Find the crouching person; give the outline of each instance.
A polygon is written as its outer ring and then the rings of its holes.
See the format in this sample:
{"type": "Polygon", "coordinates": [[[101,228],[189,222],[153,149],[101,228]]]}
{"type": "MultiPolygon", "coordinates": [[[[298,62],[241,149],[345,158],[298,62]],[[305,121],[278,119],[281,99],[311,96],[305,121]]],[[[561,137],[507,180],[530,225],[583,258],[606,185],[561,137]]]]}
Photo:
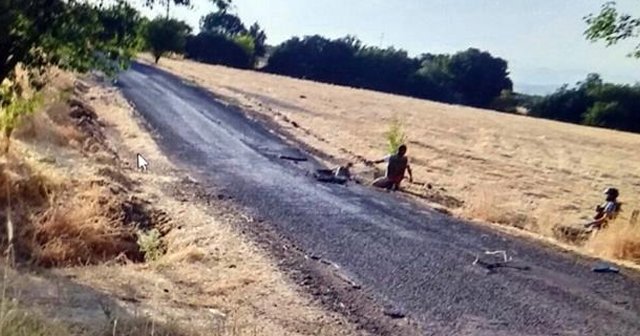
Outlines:
{"type": "Polygon", "coordinates": [[[375,180],[372,185],[379,188],[383,188],[389,190],[399,190],[402,181],[405,177],[405,170],[409,175],[409,181],[413,182],[412,172],[406,155],[407,149],[406,145],[401,145],[397,150],[396,154],[390,155],[380,160],[374,161],[372,162],[377,164],[387,162],[386,172],[385,176],[375,180]]]}
{"type": "Polygon", "coordinates": [[[617,199],[619,195],[619,191],[615,188],[607,188],[604,193],[606,196],[605,202],[603,204],[596,207],[596,213],[594,217],[592,222],[585,224],[586,228],[594,230],[599,230],[607,227],[607,226],[611,221],[615,220],[618,214],[621,210],[621,203],[617,199]]]}

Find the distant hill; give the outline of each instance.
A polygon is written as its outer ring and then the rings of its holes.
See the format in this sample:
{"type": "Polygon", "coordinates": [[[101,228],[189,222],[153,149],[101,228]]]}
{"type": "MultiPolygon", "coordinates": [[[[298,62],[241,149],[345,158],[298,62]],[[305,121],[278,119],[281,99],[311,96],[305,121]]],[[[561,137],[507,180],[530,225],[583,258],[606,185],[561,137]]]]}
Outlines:
{"type": "Polygon", "coordinates": [[[546,95],[552,93],[558,89],[561,85],[545,84],[535,84],[519,83],[515,83],[515,91],[518,92],[530,95],[546,95]]]}

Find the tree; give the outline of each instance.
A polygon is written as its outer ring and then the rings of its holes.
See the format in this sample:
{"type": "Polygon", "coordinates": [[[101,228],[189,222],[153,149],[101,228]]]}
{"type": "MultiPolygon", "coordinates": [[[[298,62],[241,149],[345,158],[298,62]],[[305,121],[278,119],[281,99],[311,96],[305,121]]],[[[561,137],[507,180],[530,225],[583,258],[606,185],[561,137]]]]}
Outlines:
{"type": "Polygon", "coordinates": [[[20,115],[33,110],[38,97],[37,93],[44,85],[47,69],[53,65],[75,70],[84,71],[94,68],[113,71],[126,65],[128,59],[139,44],[137,39],[139,15],[126,1],[121,0],[109,6],[103,6],[72,0],[0,0],[0,30],[4,32],[0,37],[0,104],[0,125],[5,137],[5,150],[8,149],[9,138],[20,115]],[[18,67],[26,73],[28,80],[19,79],[18,67]],[[37,91],[29,96],[28,91],[37,91]]]}
{"type": "Polygon", "coordinates": [[[406,94],[410,91],[408,84],[410,78],[420,67],[419,61],[409,57],[406,51],[393,48],[393,47],[383,49],[376,47],[363,47],[356,54],[357,71],[355,80],[356,86],[376,90],[393,93],[406,94]]]}
{"type": "Polygon", "coordinates": [[[253,38],[255,49],[255,56],[260,57],[264,57],[266,53],[266,42],[267,36],[264,30],[260,26],[256,21],[249,29],[248,34],[253,38]]]}
{"type": "Polygon", "coordinates": [[[342,39],[330,40],[318,35],[301,38],[295,37],[282,43],[274,49],[269,59],[266,71],[301,78],[305,78],[338,84],[352,84],[355,77],[356,67],[355,56],[360,47],[360,43],[356,38],[347,37],[342,39]]]}
{"type": "Polygon", "coordinates": [[[500,96],[501,92],[505,90],[511,91],[513,85],[509,77],[508,66],[506,61],[500,58],[493,57],[490,53],[481,51],[477,49],[471,48],[465,51],[454,54],[447,64],[447,70],[453,80],[453,89],[461,95],[464,104],[479,107],[488,107],[495,98],[500,96]]]}
{"type": "Polygon", "coordinates": [[[159,59],[167,53],[169,52],[182,53],[185,47],[187,35],[190,33],[191,29],[185,22],[172,19],[158,17],[150,22],[147,28],[147,42],[154,57],[156,63],[158,63],[159,59]]]}
{"type": "Polygon", "coordinates": [[[234,41],[223,35],[210,32],[202,32],[197,35],[188,38],[185,50],[186,57],[201,62],[212,64],[217,64],[240,68],[250,68],[253,64],[251,51],[242,47],[241,44],[234,41]]]}
{"type": "MultiPolygon", "coordinates": [[[[614,1],[609,1],[602,5],[600,12],[597,15],[591,14],[584,18],[588,26],[584,34],[588,40],[594,42],[603,40],[609,46],[616,44],[624,40],[631,39],[637,39],[640,35],[640,17],[634,17],[629,14],[619,12],[614,1]]],[[[633,57],[640,58],[640,44],[638,44],[629,55],[633,57]]]]}
{"type": "Polygon", "coordinates": [[[209,14],[201,18],[200,23],[200,27],[202,31],[211,32],[228,36],[233,38],[239,35],[247,34],[248,32],[241,20],[237,15],[229,13],[225,10],[224,11],[220,10],[209,14]]]}
{"type": "Polygon", "coordinates": [[[253,37],[247,34],[246,35],[242,35],[236,36],[233,40],[236,44],[242,48],[245,53],[253,59],[253,57],[255,54],[255,43],[253,37]]]}
{"type": "Polygon", "coordinates": [[[627,131],[640,132],[640,86],[621,85],[604,82],[598,74],[589,74],[585,80],[577,83],[574,88],[570,88],[566,85],[552,94],[533,101],[531,109],[531,115],[546,118],[594,126],[610,128],[627,131]]]}

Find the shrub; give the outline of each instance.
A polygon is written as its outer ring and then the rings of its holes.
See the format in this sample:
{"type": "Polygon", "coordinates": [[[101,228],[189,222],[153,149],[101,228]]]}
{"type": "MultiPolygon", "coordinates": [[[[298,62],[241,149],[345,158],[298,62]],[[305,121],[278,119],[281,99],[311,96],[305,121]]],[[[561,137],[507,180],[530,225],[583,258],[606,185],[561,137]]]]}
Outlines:
{"type": "Polygon", "coordinates": [[[400,145],[404,144],[406,137],[403,130],[401,122],[396,118],[394,118],[391,123],[388,130],[385,134],[387,141],[387,151],[391,154],[396,153],[400,145]]]}
{"type": "Polygon", "coordinates": [[[153,229],[146,232],[142,231],[138,232],[138,243],[140,250],[145,254],[145,260],[150,261],[155,261],[159,259],[164,253],[163,246],[161,240],[160,233],[157,229],[153,229]]]}

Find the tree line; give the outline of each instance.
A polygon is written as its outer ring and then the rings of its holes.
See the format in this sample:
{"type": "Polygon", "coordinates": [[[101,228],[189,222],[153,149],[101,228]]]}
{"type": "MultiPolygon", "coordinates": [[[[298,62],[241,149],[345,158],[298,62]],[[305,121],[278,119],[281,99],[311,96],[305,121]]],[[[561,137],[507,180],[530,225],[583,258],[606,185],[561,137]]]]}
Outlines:
{"type": "MultiPolygon", "coordinates": [[[[391,47],[385,48],[365,45],[353,36],[331,39],[318,35],[292,38],[272,48],[267,56],[266,35],[257,22],[248,29],[239,17],[231,12],[228,6],[201,18],[200,34],[192,35],[184,29],[184,48],[174,49],[187,57],[198,61],[247,69],[259,67],[257,60],[268,56],[265,67],[258,69],[266,72],[339,85],[368,89],[449,103],[492,109],[513,113],[525,113],[530,116],[567,122],[629,131],[640,132],[640,87],[606,83],[596,74],[589,75],[586,80],[573,87],[566,85],[546,96],[532,96],[513,92],[513,85],[509,77],[508,65],[506,61],[487,52],[472,48],[453,54],[423,54],[413,58],[405,51],[391,47]]],[[[601,25],[593,16],[587,19],[592,25],[601,25]]],[[[589,27],[589,34],[594,34],[595,28],[589,27]]],[[[162,38],[164,44],[168,39],[162,38]]]]}
{"type": "MultiPolygon", "coordinates": [[[[294,37],[272,48],[263,71],[277,74],[335,84],[375,90],[451,103],[482,107],[491,107],[501,95],[512,90],[512,83],[509,77],[507,62],[484,51],[472,48],[452,55],[423,54],[418,57],[410,57],[406,51],[391,47],[383,48],[365,45],[355,37],[349,36],[337,39],[330,39],[316,35],[300,38],[294,37]]],[[[257,67],[258,60],[266,56],[266,34],[257,22],[248,29],[238,16],[230,12],[228,6],[222,6],[219,10],[203,17],[200,22],[200,33],[192,35],[185,25],[173,19],[158,18],[151,22],[148,30],[150,48],[157,60],[167,51],[182,53],[188,58],[202,62],[248,69],[257,67]],[[162,31],[171,26],[176,35],[170,39],[162,31]]]]}
{"type": "Polygon", "coordinates": [[[573,87],[565,85],[550,95],[530,99],[529,106],[531,116],[544,118],[573,123],[614,129],[633,132],[640,132],[640,84],[632,85],[623,85],[604,82],[598,74],[589,74],[584,81],[578,83],[573,87]]]}
{"type": "MultiPolygon", "coordinates": [[[[383,48],[365,45],[352,35],[332,40],[318,35],[292,38],[274,47],[267,46],[265,32],[258,23],[248,26],[235,14],[229,0],[211,0],[218,9],[200,19],[200,31],[196,33],[184,22],[165,16],[150,20],[145,18],[126,0],[118,0],[107,5],[77,0],[0,0],[0,28],[5,33],[0,36],[0,129],[8,139],[20,116],[37,108],[38,93],[47,80],[47,70],[53,66],[82,72],[97,68],[111,74],[125,68],[140,50],[150,51],[157,61],[168,52],[182,53],[188,58],[203,62],[264,71],[289,76],[428,99],[438,101],[515,112],[518,107],[527,107],[531,116],[576,123],[640,132],[639,110],[640,86],[605,84],[598,75],[591,75],[574,87],[565,86],[554,93],[540,98],[514,93],[506,61],[487,52],[472,48],[453,54],[423,54],[412,58],[406,51],[391,47],[383,48]],[[21,68],[28,76],[27,82],[16,79],[21,68]]],[[[588,28],[585,33],[588,39],[605,41],[611,45],[625,38],[632,38],[640,25],[640,20],[618,13],[611,4],[605,4],[599,14],[586,17],[588,28]]],[[[190,5],[190,0],[146,0],[148,6],[158,2],[167,6],[167,14],[171,4],[190,5]]],[[[631,55],[640,56],[636,49],[631,55]]]]}

